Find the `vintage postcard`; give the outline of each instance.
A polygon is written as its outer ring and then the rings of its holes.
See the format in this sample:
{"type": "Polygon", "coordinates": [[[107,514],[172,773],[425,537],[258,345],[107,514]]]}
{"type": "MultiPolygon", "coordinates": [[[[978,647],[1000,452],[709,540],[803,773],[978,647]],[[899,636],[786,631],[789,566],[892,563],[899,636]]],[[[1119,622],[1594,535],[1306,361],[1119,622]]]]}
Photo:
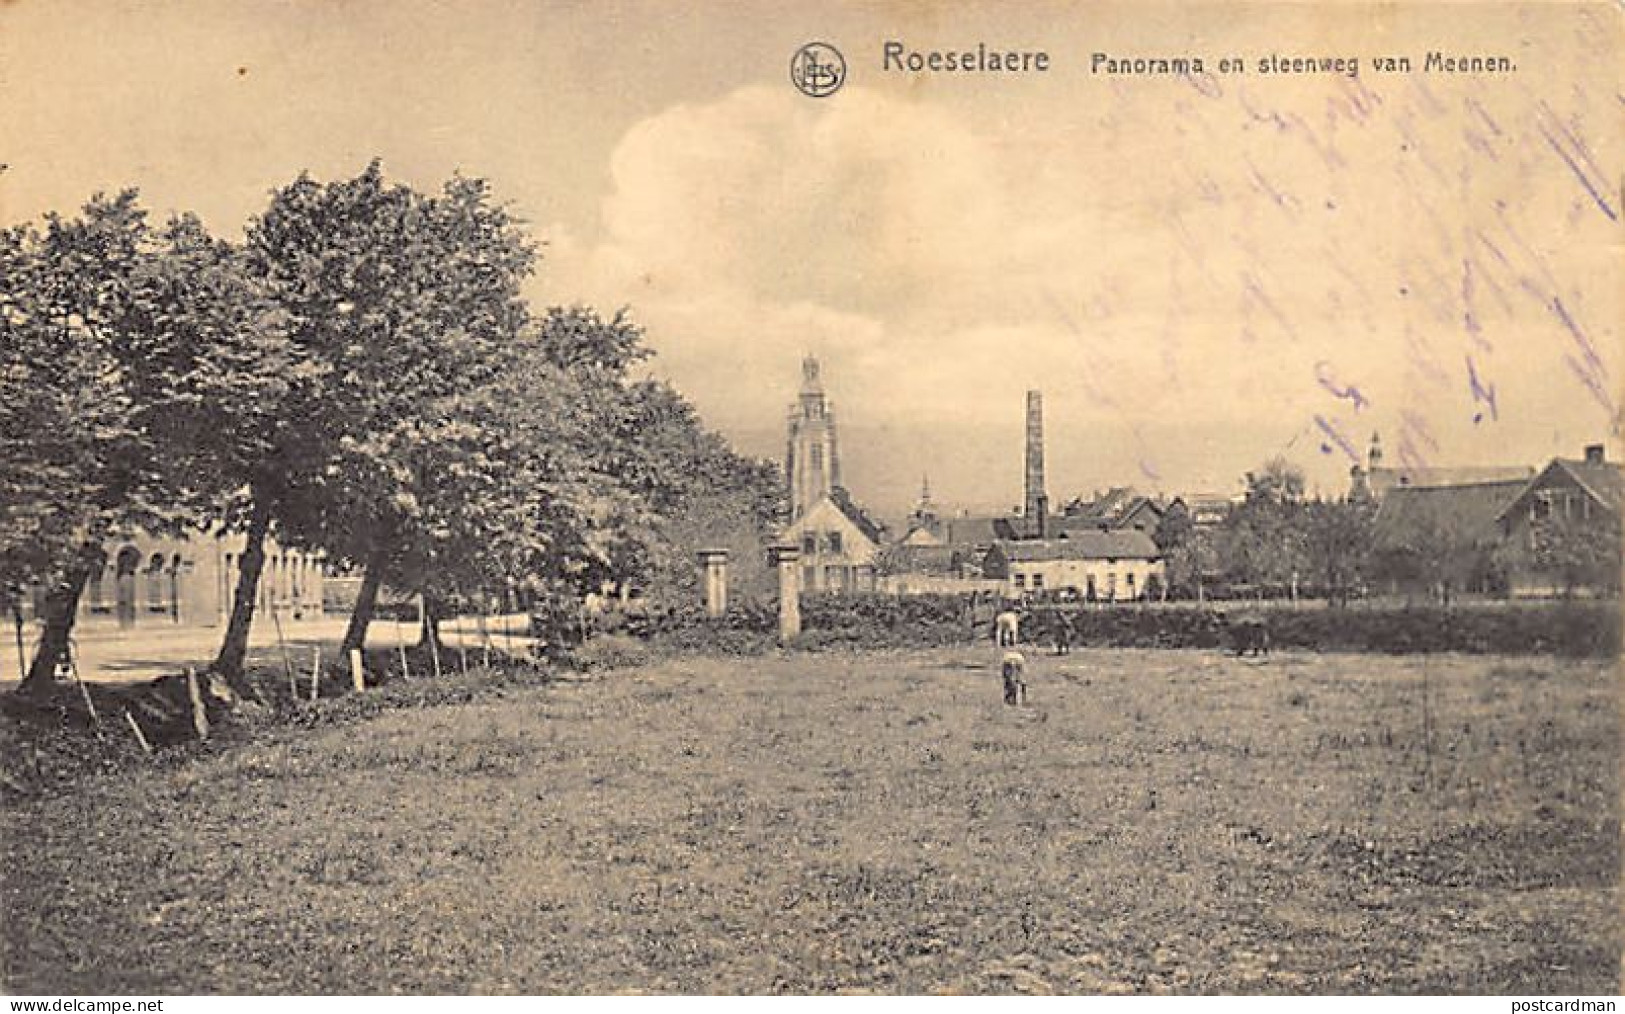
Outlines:
{"type": "Polygon", "coordinates": [[[1616,2],[656,2],[652,0],[18,0],[0,6],[0,830],[0,989],[43,997],[283,994],[1504,994],[1543,1010],[1609,1010],[1621,976],[1619,685],[1625,290],[1625,8],[1616,2]]]}

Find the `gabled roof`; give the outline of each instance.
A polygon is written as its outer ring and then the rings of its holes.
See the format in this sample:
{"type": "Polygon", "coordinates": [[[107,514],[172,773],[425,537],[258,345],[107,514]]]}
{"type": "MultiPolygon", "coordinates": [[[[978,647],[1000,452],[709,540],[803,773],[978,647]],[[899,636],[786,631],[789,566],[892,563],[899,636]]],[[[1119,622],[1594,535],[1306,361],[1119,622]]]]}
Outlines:
{"type": "MultiPolygon", "coordinates": [[[[1192,523],[1212,524],[1222,520],[1235,506],[1235,499],[1226,494],[1210,492],[1199,492],[1179,495],[1172,499],[1182,502],[1192,523]]],[[[1171,500],[1167,506],[1173,506],[1171,500]]]]}
{"type": "Polygon", "coordinates": [[[1085,501],[1080,498],[1076,499],[1067,506],[1065,515],[1068,519],[1089,520],[1100,520],[1107,519],[1124,509],[1129,502],[1135,498],[1133,490],[1129,487],[1112,487],[1103,494],[1097,495],[1093,500],[1085,501]]]}
{"type": "Polygon", "coordinates": [[[1374,519],[1374,543],[1383,548],[1404,548],[1416,538],[1443,539],[1453,545],[1467,545],[1495,537],[1495,522],[1529,484],[1524,479],[1441,486],[1400,486],[1392,488],[1382,500],[1374,519]]]}
{"type": "Polygon", "coordinates": [[[914,547],[939,547],[945,545],[944,540],[926,527],[917,527],[908,532],[899,544],[914,547]]]}
{"type": "Polygon", "coordinates": [[[1166,512],[1166,503],[1156,498],[1144,496],[1136,496],[1122,511],[1120,517],[1127,518],[1144,509],[1148,509],[1160,517],[1166,512]]]}
{"type": "Polygon", "coordinates": [[[1527,481],[1536,471],[1528,466],[1436,467],[1401,467],[1379,466],[1370,470],[1367,481],[1372,490],[1380,497],[1395,489],[1411,487],[1430,487],[1461,486],[1517,480],[1527,481]]]}
{"type": "Polygon", "coordinates": [[[945,519],[941,522],[943,526],[944,540],[947,544],[956,546],[989,545],[996,541],[1015,538],[1017,534],[1009,519],[1001,516],[969,516],[945,519]]]}
{"type": "Polygon", "coordinates": [[[1076,513],[1055,518],[1051,527],[1069,536],[1076,532],[1116,528],[1129,525],[1141,511],[1149,511],[1159,522],[1166,510],[1149,497],[1136,496],[1119,504],[1103,516],[1092,513],[1076,513]]]}
{"type": "Polygon", "coordinates": [[[960,562],[960,553],[952,547],[940,545],[913,545],[903,544],[902,555],[906,572],[916,574],[929,574],[948,575],[954,573],[960,562]]]}
{"type": "Polygon", "coordinates": [[[1113,529],[1105,531],[1082,531],[1062,539],[1040,540],[1000,541],[996,546],[1010,562],[1058,560],[1134,559],[1159,559],[1161,554],[1154,541],[1144,532],[1134,529],[1113,529]]]}
{"type": "Polygon", "coordinates": [[[819,498],[798,518],[784,527],[781,533],[782,537],[791,538],[809,529],[812,525],[817,524],[825,504],[845,521],[851,524],[855,530],[877,548],[884,538],[884,529],[880,526],[852,501],[849,494],[842,488],[838,487],[819,498]]]}
{"type": "Polygon", "coordinates": [[[1565,474],[1602,506],[1611,511],[1618,512],[1625,492],[1625,478],[1620,465],[1614,463],[1554,458],[1539,474],[1521,486],[1519,495],[1505,505],[1497,516],[1498,521],[1514,512],[1515,508],[1521,509],[1530,494],[1549,486],[1552,478],[1565,474]]]}
{"type": "Polygon", "coordinates": [[[842,486],[835,486],[828,496],[838,509],[875,544],[880,544],[884,535],[884,528],[875,521],[860,507],[854,502],[848,490],[842,486]]]}

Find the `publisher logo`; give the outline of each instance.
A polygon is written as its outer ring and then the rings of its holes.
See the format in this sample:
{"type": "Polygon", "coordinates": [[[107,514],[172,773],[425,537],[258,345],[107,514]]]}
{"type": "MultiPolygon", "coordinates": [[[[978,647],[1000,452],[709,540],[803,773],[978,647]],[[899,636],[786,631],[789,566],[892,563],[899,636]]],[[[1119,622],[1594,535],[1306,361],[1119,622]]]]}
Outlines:
{"type": "Polygon", "coordinates": [[[840,88],[845,81],[847,70],[846,63],[841,53],[834,46],[820,42],[812,42],[798,49],[792,58],[790,66],[791,81],[799,91],[810,97],[821,98],[832,94],[840,88]]]}

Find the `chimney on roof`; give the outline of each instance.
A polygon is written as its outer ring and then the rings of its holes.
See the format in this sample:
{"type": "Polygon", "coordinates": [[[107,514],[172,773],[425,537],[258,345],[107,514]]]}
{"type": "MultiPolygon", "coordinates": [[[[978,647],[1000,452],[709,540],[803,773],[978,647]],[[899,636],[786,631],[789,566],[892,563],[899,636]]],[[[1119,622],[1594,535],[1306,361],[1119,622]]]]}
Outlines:
{"type": "Polygon", "coordinates": [[[1029,536],[1041,539],[1048,538],[1048,501],[1045,489],[1041,391],[1029,390],[1026,396],[1026,426],[1024,515],[1029,536]]]}
{"type": "Polygon", "coordinates": [[[1604,445],[1600,444],[1593,444],[1585,447],[1584,452],[1584,459],[1587,464],[1601,464],[1605,463],[1605,452],[1604,445]]]}

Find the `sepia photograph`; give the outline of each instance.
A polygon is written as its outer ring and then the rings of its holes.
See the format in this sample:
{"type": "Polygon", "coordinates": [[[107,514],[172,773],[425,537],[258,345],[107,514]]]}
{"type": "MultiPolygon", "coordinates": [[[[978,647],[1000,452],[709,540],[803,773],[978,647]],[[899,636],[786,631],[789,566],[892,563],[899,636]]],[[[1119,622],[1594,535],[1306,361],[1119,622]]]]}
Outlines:
{"type": "Polygon", "coordinates": [[[1608,1011],[1621,991],[1621,540],[1625,466],[1625,7],[1616,1],[793,0],[8,0],[0,20],[0,992],[58,1003],[107,996],[161,1012],[165,998],[295,996],[1501,996],[1521,1010],[1608,1011]]]}

